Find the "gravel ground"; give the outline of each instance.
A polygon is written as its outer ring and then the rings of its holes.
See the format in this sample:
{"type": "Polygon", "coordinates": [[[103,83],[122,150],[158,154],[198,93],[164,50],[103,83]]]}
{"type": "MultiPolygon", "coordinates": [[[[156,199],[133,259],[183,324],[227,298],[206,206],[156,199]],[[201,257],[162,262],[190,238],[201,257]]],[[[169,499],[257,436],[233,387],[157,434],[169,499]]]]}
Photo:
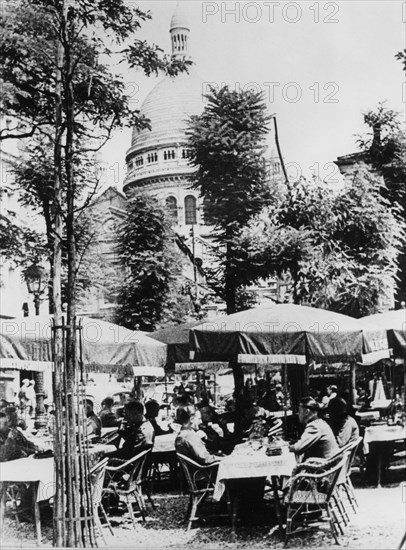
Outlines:
{"type": "MultiPolygon", "coordinates": [[[[166,548],[190,548],[202,550],[208,550],[220,548],[283,548],[283,541],[276,528],[271,509],[265,506],[265,520],[261,525],[243,526],[238,529],[235,541],[231,541],[229,521],[219,519],[209,524],[201,524],[187,532],[183,523],[188,497],[177,494],[154,494],[154,500],[158,507],[154,512],[148,505],[149,514],[146,523],[139,522],[135,530],[126,515],[112,518],[114,537],[105,529],[106,546],[113,548],[155,549],[166,548]]],[[[397,548],[406,527],[406,485],[403,481],[406,472],[403,468],[391,480],[391,485],[381,488],[357,486],[356,492],[360,508],[356,515],[351,514],[351,521],[344,535],[340,537],[341,548],[378,549],[390,549],[397,548]]],[[[34,529],[32,523],[17,523],[7,511],[5,524],[2,528],[0,543],[1,548],[24,548],[35,547],[34,529]]],[[[340,548],[323,528],[288,539],[288,548],[306,547],[311,548],[340,548]]],[[[43,546],[51,546],[52,536],[52,522],[43,518],[43,546]]],[[[103,541],[99,539],[100,546],[104,546],[103,541]]]]}

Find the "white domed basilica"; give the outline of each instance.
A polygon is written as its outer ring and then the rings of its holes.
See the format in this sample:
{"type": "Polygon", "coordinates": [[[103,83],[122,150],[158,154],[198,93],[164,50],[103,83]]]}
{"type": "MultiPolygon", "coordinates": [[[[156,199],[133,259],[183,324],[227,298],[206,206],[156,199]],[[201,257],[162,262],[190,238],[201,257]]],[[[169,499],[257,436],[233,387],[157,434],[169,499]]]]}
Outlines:
{"type": "MultiPolygon", "coordinates": [[[[127,173],[123,185],[123,194],[114,187],[109,187],[92,205],[93,219],[97,229],[97,248],[101,256],[103,265],[112,267],[108,279],[113,271],[119,276],[118,261],[116,254],[116,229],[125,218],[126,201],[142,190],[161,199],[172,219],[175,231],[180,237],[177,242],[185,258],[182,276],[186,283],[191,283],[199,295],[205,295],[209,290],[205,282],[204,267],[213,267],[214,261],[212,239],[213,228],[205,223],[204,204],[198,190],[192,187],[192,175],[194,168],[189,164],[190,152],[186,132],[190,116],[202,114],[204,106],[203,95],[205,91],[203,82],[193,66],[175,77],[166,76],[152,89],[141,106],[141,114],[150,120],[150,129],[134,129],[130,147],[126,154],[127,173]]],[[[171,21],[170,28],[172,56],[189,58],[190,29],[183,8],[184,3],[179,2],[171,21]]],[[[114,298],[110,299],[108,290],[93,289],[81,305],[81,313],[95,317],[110,318],[115,307],[114,298]]],[[[272,153],[268,161],[270,180],[280,178],[280,162],[272,153]]],[[[268,150],[272,152],[272,144],[268,150]]]]}
{"type": "MultiPolygon", "coordinates": [[[[141,189],[158,197],[165,203],[168,211],[173,220],[176,232],[185,237],[187,244],[193,234],[196,256],[205,261],[207,254],[204,238],[210,236],[210,228],[204,224],[204,213],[199,192],[191,187],[191,174],[194,168],[189,165],[190,150],[188,148],[186,133],[189,116],[200,114],[203,110],[203,82],[193,67],[175,77],[165,76],[147,96],[141,107],[141,113],[149,119],[151,128],[140,131],[134,129],[130,148],[126,153],[127,173],[123,187],[124,193],[129,197],[141,189]]],[[[190,58],[189,51],[190,28],[179,3],[171,21],[170,30],[173,56],[190,58]]]]}

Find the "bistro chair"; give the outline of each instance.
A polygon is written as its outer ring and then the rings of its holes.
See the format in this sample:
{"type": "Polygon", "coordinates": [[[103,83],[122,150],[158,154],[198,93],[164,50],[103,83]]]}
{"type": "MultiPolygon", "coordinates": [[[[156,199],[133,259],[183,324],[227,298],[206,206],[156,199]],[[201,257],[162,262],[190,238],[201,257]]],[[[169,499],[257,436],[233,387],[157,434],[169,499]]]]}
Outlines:
{"type": "Polygon", "coordinates": [[[344,453],[341,457],[336,457],[335,464],[330,467],[331,461],[312,465],[313,474],[302,470],[291,478],[289,489],[286,500],[287,508],[287,519],[285,537],[285,547],[289,536],[302,532],[311,527],[312,517],[317,521],[323,520],[325,515],[336,543],[339,544],[338,537],[338,529],[342,534],[341,520],[341,514],[333,497],[340,473],[346,465],[348,453],[344,453]],[[295,530],[294,523],[299,524],[295,530]]]}
{"type": "Polygon", "coordinates": [[[178,480],[178,463],[175,451],[164,451],[162,452],[157,452],[151,453],[147,477],[150,484],[150,491],[152,495],[154,492],[156,482],[157,484],[168,480],[172,486],[175,486],[178,480]]]}
{"type": "Polygon", "coordinates": [[[352,508],[355,514],[357,512],[357,508],[359,508],[358,502],[356,498],[354,487],[352,483],[351,478],[352,466],[359,446],[362,440],[362,437],[358,437],[355,441],[344,446],[341,450],[344,453],[348,453],[347,461],[343,478],[340,476],[337,483],[337,491],[341,491],[345,496],[352,508]]]}
{"type": "MultiPolygon", "coordinates": [[[[125,502],[134,527],[136,527],[134,512],[132,505],[134,501],[136,502],[142,518],[145,522],[146,514],[146,507],[142,488],[145,480],[146,460],[152,449],[148,449],[143,451],[131,459],[126,461],[114,458],[110,460],[117,465],[107,465],[106,471],[108,479],[107,487],[103,490],[103,495],[110,494],[116,495],[120,500],[124,500],[125,502]]],[[[147,497],[152,507],[156,508],[148,492],[147,497]]]]}
{"type": "Polygon", "coordinates": [[[99,510],[100,510],[112,536],[114,534],[113,530],[102,503],[103,487],[105,477],[108,458],[105,458],[97,464],[90,470],[89,475],[92,499],[94,522],[105,545],[106,543],[99,515],[99,510]]]}
{"type": "MultiPolygon", "coordinates": [[[[208,465],[201,465],[182,454],[176,453],[177,457],[186,479],[189,496],[189,504],[187,510],[185,519],[188,523],[187,530],[191,528],[193,522],[200,518],[197,514],[198,508],[207,498],[213,494],[217,472],[218,464],[216,463],[208,465]]],[[[218,516],[221,514],[214,514],[213,517],[218,516]]]]}
{"type": "Polygon", "coordinates": [[[283,432],[283,423],[282,419],[277,418],[279,419],[275,419],[273,425],[269,428],[268,433],[268,437],[279,435],[283,432]]]}

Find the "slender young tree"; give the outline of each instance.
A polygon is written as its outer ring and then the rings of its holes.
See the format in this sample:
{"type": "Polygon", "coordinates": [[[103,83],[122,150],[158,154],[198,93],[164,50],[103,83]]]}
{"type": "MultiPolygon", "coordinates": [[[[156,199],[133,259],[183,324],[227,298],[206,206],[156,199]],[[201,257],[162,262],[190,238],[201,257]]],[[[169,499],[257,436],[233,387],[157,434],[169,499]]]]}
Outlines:
{"type": "Polygon", "coordinates": [[[118,289],[116,322],[129,328],[149,331],[156,330],[162,323],[181,322],[190,312],[190,300],[181,292],[180,281],[182,266],[181,257],[175,242],[175,235],[165,211],[157,199],[141,192],[129,202],[126,220],[118,234],[118,244],[117,251],[126,274],[123,282],[118,289]]]}
{"type": "Polygon", "coordinates": [[[6,139],[29,137],[41,131],[52,140],[54,165],[52,215],[54,223],[54,256],[53,291],[56,326],[61,323],[61,279],[62,245],[65,239],[67,258],[67,309],[66,352],[64,358],[60,336],[56,340],[55,377],[55,393],[58,406],[57,436],[55,459],[57,479],[55,542],[57,546],[85,546],[94,544],[94,534],[88,523],[80,520],[81,513],[87,515],[86,464],[76,446],[76,429],[75,378],[77,369],[76,312],[78,255],[76,238],[79,156],[83,149],[96,151],[106,142],[113,130],[122,127],[126,123],[138,128],[145,128],[149,123],[137,112],[132,112],[123,81],[99,60],[118,53],[118,61],[125,60],[133,67],[139,67],[147,74],[163,69],[173,73],[186,67],[182,60],[169,61],[161,56],[158,48],[132,37],[149,14],[122,0],[17,0],[7,2],[0,20],[0,78],[5,92],[0,103],[0,115],[9,117],[11,123],[4,128],[0,137],[6,139]],[[133,39],[132,45],[125,45],[133,39]]]}
{"type": "MultiPolygon", "coordinates": [[[[263,154],[265,137],[269,130],[268,125],[270,120],[261,94],[249,91],[243,92],[231,91],[227,86],[217,91],[212,89],[207,98],[208,103],[200,116],[192,117],[188,132],[190,145],[193,151],[191,162],[196,168],[194,185],[200,192],[205,202],[205,215],[208,222],[214,226],[219,258],[217,271],[211,275],[215,279],[212,283],[224,297],[228,313],[236,312],[236,292],[247,283],[247,277],[242,281],[239,274],[241,265],[236,260],[240,255],[238,248],[238,239],[243,228],[269,203],[271,196],[263,154]]],[[[256,273],[252,273],[253,280],[256,273]]]]}

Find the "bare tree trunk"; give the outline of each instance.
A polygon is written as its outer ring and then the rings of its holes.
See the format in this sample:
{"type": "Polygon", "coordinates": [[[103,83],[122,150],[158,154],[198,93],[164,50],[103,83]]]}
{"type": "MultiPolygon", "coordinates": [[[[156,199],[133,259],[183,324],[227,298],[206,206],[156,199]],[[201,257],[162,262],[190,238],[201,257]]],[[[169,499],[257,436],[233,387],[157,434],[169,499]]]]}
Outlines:
{"type": "Polygon", "coordinates": [[[232,314],[236,312],[236,290],[234,278],[231,268],[231,263],[233,260],[233,255],[230,242],[231,235],[227,234],[226,255],[225,278],[225,296],[227,312],[228,315],[232,314]]]}
{"type": "MultiPolygon", "coordinates": [[[[55,403],[55,436],[54,454],[56,489],[54,520],[54,546],[59,547],[63,546],[65,539],[65,524],[64,520],[66,507],[65,498],[65,487],[66,481],[65,460],[63,426],[64,428],[63,413],[64,402],[63,397],[63,371],[64,367],[63,344],[63,332],[56,327],[61,327],[62,319],[61,286],[62,247],[62,214],[61,209],[62,199],[62,71],[64,60],[63,44],[58,40],[56,66],[57,64],[55,95],[55,133],[54,156],[54,226],[53,279],[52,289],[53,293],[54,329],[54,345],[53,354],[54,364],[53,391],[55,403]]],[[[64,15],[65,9],[64,0],[62,0],[61,10],[64,15]]]]}

